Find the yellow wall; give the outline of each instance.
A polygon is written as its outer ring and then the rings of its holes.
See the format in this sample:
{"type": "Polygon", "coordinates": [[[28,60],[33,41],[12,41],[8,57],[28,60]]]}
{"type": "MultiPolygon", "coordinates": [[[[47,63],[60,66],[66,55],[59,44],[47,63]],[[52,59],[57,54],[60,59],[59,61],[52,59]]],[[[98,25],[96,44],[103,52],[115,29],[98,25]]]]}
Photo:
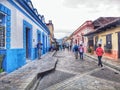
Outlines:
{"type": "Polygon", "coordinates": [[[50,31],[51,36],[55,35],[54,34],[53,26],[51,25],[48,26],[48,27],[50,31]]]}
{"type": "Polygon", "coordinates": [[[106,35],[111,34],[112,34],[112,49],[114,50],[118,50],[118,36],[116,32],[120,32],[120,27],[117,28],[113,29],[112,29],[98,34],[99,38],[99,40],[102,39],[102,45],[103,47],[106,43],[106,35]]]}
{"type": "Polygon", "coordinates": [[[50,32],[50,45],[52,45],[54,34],[54,28],[52,24],[51,24],[47,25],[47,26],[50,32]]]}
{"type": "MultiPolygon", "coordinates": [[[[96,34],[95,36],[98,36],[98,40],[99,42],[101,38],[102,40],[102,47],[104,50],[104,45],[106,45],[106,35],[111,34],[112,36],[112,54],[114,54],[113,58],[117,58],[118,56],[118,33],[116,32],[120,32],[120,27],[115,27],[117,28],[110,29],[101,33],[96,34]]],[[[94,40],[95,40],[95,39],[94,38],[94,40]]]]}

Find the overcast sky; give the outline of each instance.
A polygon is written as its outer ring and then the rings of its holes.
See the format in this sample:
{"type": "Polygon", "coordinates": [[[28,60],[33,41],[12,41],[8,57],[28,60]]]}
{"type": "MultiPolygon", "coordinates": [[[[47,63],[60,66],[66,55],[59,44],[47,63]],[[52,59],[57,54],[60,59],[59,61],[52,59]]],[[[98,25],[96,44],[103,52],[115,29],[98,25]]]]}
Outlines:
{"type": "Polygon", "coordinates": [[[45,16],[45,20],[47,24],[48,20],[52,20],[52,21],[54,25],[54,29],[56,39],[57,38],[61,38],[69,35],[85,22],[85,21],[90,20],[94,20],[100,17],[119,17],[120,15],[120,0],[31,0],[33,4],[33,6],[37,9],[38,13],[45,16]]]}

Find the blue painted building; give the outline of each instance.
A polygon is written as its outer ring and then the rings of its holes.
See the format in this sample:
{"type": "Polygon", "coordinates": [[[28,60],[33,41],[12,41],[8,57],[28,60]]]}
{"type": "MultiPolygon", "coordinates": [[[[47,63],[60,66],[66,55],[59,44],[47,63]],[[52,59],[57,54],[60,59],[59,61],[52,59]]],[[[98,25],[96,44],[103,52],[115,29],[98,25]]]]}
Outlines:
{"type": "Polygon", "coordinates": [[[9,73],[17,69],[26,64],[26,60],[28,59],[31,60],[35,60],[37,57],[37,49],[36,44],[37,46],[38,41],[41,41],[43,45],[41,53],[44,54],[48,51],[49,45],[49,36],[50,32],[45,23],[44,16],[39,14],[38,15],[37,9],[34,8],[31,1],[29,0],[0,0],[0,54],[4,54],[5,56],[3,63],[3,65],[2,65],[4,70],[9,73]]]}

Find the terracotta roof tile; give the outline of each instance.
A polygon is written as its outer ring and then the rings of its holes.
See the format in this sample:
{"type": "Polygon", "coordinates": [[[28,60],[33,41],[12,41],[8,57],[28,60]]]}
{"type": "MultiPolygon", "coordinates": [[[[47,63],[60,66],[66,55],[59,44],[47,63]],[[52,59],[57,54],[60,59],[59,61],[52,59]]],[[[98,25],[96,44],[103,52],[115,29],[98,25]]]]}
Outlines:
{"type": "Polygon", "coordinates": [[[120,19],[120,17],[101,17],[99,18],[94,21],[93,22],[94,28],[96,29],[97,28],[105,25],[118,19],[120,19]]]}

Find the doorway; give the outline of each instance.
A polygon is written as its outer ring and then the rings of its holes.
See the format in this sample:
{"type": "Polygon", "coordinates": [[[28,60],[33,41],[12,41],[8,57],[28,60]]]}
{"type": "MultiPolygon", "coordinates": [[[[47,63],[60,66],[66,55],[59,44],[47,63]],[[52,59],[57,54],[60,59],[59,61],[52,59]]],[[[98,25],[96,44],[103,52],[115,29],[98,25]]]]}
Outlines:
{"type": "Polygon", "coordinates": [[[35,55],[33,55],[34,53],[32,49],[32,41],[33,43],[32,34],[32,25],[26,21],[24,19],[23,22],[23,46],[25,51],[24,55],[25,53],[25,57],[27,60],[31,60],[35,57],[31,57],[35,55]]]}
{"type": "Polygon", "coordinates": [[[89,36],[88,39],[88,46],[90,47],[94,47],[94,43],[93,36],[89,36]]]}
{"type": "Polygon", "coordinates": [[[40,41],[41,43],[41,34],[39,33],[37,38],[39,43],[40,41]]]}
{"type": "Polygon", "coordinates": [[[43,54],[45,54],[45,37],[43,33],[43,54]]]}
{"type": "Polygon", "coordinates": [[[27,28],[26,26],[26,58],[30,58],[30,28],[27,28]]]}
{"type": "Polygon", "coordinates": [[[118,32],[118,58],[120,58],[120,32],[118,32]]]}

